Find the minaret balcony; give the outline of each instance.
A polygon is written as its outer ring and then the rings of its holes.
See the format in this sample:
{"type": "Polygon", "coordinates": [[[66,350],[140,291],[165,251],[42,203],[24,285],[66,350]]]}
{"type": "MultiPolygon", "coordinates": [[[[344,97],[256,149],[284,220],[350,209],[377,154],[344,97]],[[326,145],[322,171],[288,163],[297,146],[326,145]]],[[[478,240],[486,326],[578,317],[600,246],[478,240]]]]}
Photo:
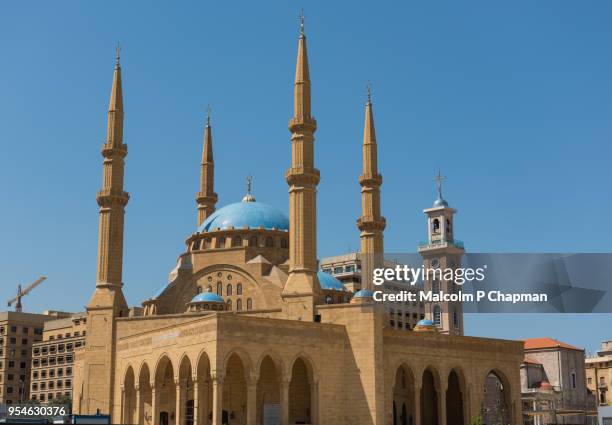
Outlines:
{"type": "Polygon", "coordinates": [[[375,187],[380,187],[382,184],[382,175],[378,174],[364,174],[360,176],[359,177],[359,184],[363,187],[368,187],[366,186],[375,187]]]}
{"type": "Polygon", "coordinates": [[[445,240],[423,241],[420,242],[418,247],[419,251],[431,249],[448,248],[455,248],[463,250],[464,249],[464,245],[463,241],[457,240],[456,239],[451,241],[445,240]]]}
{"type": "Polygon", "coordinates": [[[316,120],[314,118],[307,116],[299,116],[297,117],[292,117],[289,121],[288,126],[290,131],[295,133],[296,132],[313,132],[316,130],[317,124],[316,120]]]}
{"type": "Polygon", "coordinates": [[[310,167],[291,167],[286,171],[285,176],[287,183],[292,186],[308,186],[317,185],[320,180],[320,172],[318,169],[310,167]]]}

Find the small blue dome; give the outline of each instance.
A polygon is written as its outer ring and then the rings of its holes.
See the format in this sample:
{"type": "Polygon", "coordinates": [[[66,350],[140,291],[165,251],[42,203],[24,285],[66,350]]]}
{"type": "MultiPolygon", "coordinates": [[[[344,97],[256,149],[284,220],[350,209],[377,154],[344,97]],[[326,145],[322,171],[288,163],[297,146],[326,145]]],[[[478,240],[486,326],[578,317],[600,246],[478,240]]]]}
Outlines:
{"type": "Polygon", "coordinates": [[[319,271],[317,275],[321,288],[325,290],[331,290],[344,291],[346,290],[342,282],[336,278],[325,272],[319,271]]]}
{"type": "Polygon", "coordinates": [[[426,319],[421,319],[417,324],[417,326],[434,326],[434,324],[432,320],[426,319]]]}
{"type": "Polygon", "coordinates": [[[373,298],[374,294],[374,292],[370,290],[364,289],[362,289],[360,290],[354,294],[353,298],[373,298]]]}
{"type": "Polygon", "coordinates": [[[195,296],[192,298],[191,303],[202,302],[213,302],[224,303],[224,299],[220,296],[217,294],[209,292],[203,292],[205,293],[200,293],[195,296]]]}
{"type": "Polygon", "coordinates": [[[433,205],[434,208],[441,207],[448,207],[448,205],[447,201],[440,197],[437,199],[436,199],[433,205]]]}
{"type": "Polygon", "coordinates": [[[283,213],[271,206],[258,202],[238,202],[226,206],[216,211],[204,221],[198,229],[198,232],[204,232],[211,231],[217,228],[226,229],[232,227],[239,229],[245,226],[252,228],[262,228],[270,230],[274,228],[281,230],[288,231],[289,225],[289,220],[283,213]]]}

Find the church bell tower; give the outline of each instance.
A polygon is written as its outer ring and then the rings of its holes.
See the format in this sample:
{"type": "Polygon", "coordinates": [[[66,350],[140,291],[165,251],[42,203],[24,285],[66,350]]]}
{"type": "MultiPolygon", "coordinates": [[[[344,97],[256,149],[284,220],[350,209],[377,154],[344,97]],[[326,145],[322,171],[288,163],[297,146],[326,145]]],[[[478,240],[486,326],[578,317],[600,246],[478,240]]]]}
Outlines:
{"type": "MultiPolygon", "coordinates": [[[[424,283],[424,292],[432,291],[434,295],[442,293],[447,294],[458,293],[461,288],[455,281],[453,271],[461,267],[461,259],[464,252],[463,242],[454,239],[454,215],[458,210],[449,207],[448,202],[442,197],[442,181],[446,178],[439,173],[434,179],[437,184],[437,198],[432,207],[423,210],[428,219],[428,240],[419,246],[419,252],[423,258],[423,265],[426,272],[424,283]],[[453,270],[451,277],[449,271],[449,270],[453,270]]],[[[461,302],[444,301],[446,302],[430,302],[425,305],[425,311],[426,319],[432,320],[442,334],[463,335],[463,312],[461,302]]]]}

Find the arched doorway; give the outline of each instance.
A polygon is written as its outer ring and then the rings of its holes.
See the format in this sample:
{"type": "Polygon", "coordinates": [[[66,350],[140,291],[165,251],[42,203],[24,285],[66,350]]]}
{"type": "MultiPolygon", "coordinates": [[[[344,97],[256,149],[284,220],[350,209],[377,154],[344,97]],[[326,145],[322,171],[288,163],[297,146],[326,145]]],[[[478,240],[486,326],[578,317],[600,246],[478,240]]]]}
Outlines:
{"type": "Polygon", "coordinates": [[[312,374],[310,366],[303,358],[299,357],[295,361],[292,366],[291,379],[289,386],[289,423],[292,424],[300,423],[305,424],[312,424],[312,396],[311,392],[312,374]]]}
{"type": "Polygon", "coordinates": [[[197,414],[197,423],[201,425],[204,424],[208,425],[208,424],[212,423],[212,406],[213,396],[211,386],[210,361],[206,353],[202,352],[197,362],[196,374],[197,378],[197,382],[194,382],[194,418],[197,414]],[[197,398],[195,394],[196,389],[197,385],[197,398]],[[197,399],[197,403],[195,403],[196,397],[197,399]]]}
{"type": "Polygon", "coordinates": [[[176,417],[176,388],[174,380],[174,369],[172,364],[168,357],[163,356],[158,363],[155,374],[155,398],[154,403],[156,412],[153,412],[153,416],[157,415],[159,425],[170,425],[170,419],[176,417]]]}
{"type": "Polygon", "coordinates": [[[414,386],[415,388],[414,376],[410,368],[404,365],[400,365],[396,371],[393,390],[393,404],[394,408],[393,417],[393,425],[413,425],[415,422],[415,395],[414,386]]]}
{"type": "Polygon", "coordinates": [[[504,425],[511,424],[512,417],[510,397],[510,386],[505,376],[497,370],[491,370],[485,378],[481,410],[482,414],[482,425],[504,425]]]}
{"type": "Polygon", "coordinates": [[[194,385],[192,379],[192,369],[191,362],[187,356],[184,356],[179,366],[179,386],[180,388],[178,408],[177,425],[193,425],[194,413],[193,409],[194,405],[194,385]]]}
{"type": "Polygon", "coordinates": [[[448,383],[446,395],[446,407],[447,425],[466,425],[464,422],[464,405],[462,389],[462,381],[459,375],[455,369],[452,369],[448,377],[448,383]]]}
{"type": "Polygon", "coordinates": [[[153,412],[152,411],[152,391],[150,383],[151,383],[151,375],[149,367],[145,362],[140,369],[138,383],[139,383],[140,399],[140,412],[137,419],[134,423],[142,425],[145,424],[151,424],[153,412]]]}
{"type": "Polygon", "coordinates": [[[247,404],[246,368],[239,354],[233,353],[228,360],[226,368],[226,378],[224,383],[223,402],[223,418],[227,417],[232,424],[246,424],[247,404]]]}
{"type": "Polygon", "coordinates": [[[422,377],[421,396],[421,425],[439,425],[438,406],[438,397],[436,381],[436,377],[433,370],[431,368],[427,368],[424,372],[422,377]]]}
{"type": "Polygon", "coordinates": [[[278,417],[281,413],[280,385],[281,371],[280,365],[277,365],[270,356],[265,356],[260,365],[259,372],[259,380],[257,386],[257,422],[262,424],[269,423],[271,417],[277,416],[278,417]]]}
{"type": "Polygon", "coordinates": [[[135,379],[135,375],[132,367],[130,365],[125,373],[123,388],[124,388],[123,403],[123,410],[122,415],[124,423],[137,423],[136,412],[136,398],[135,379]]]}

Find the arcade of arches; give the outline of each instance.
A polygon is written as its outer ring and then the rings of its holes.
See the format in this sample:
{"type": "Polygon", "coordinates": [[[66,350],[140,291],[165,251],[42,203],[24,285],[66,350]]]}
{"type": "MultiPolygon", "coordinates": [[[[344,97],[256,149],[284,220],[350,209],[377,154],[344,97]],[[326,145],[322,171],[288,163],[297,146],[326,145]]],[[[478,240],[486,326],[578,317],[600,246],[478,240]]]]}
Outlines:
{"type": "Polygon", "coordinates": [[[512,424],[512,418],[511,407],[509,403],[510,397],[506,379],[496,371],[490,372],[480,386],[481,396],[480,413],[473,418],[469,416],[469,402],[465,379],[460,371],[452,368],[446,377],[441,377],[434,367],[425,368],[418,381],[412,369],[406,365],[400,365],[396,371],[393,387],[392,414],[392,425],[471,425],[478,415],[482,424],[512,424]]]}
{"type": "Polygon", "coordinates": [[[282,362],[268,354],[264,356],[255,370],[249,370],[249,362],[237,353],[232,353],[225,363],[225,370],[221,373],[211,373],[210,363],[205,353],[197,362],[195,369],[191,359],[185,355],[177,366],[165,355],[154,366],[144,362],[137,371],[132,365],[127,367],[122,387],[121,423],[129,423],[147,425],[169,425],[173,424],[198,425],[207,424],[250,425],[270,423],[289,424],[317,424],[314,416],[317,388],[310,361],[303,357],[297,357],[289,369],[285,372],[282,362]]]}
{"type": "MultiPolygon", "coordinates": [[[[206,425],[315,424],[317,388],[309,360],[298,356],[288,371],[284,371],[282,361],[265,354],[254,371],[249,371],[248,362],[238,353],[232,353],[227,360],[223,373],[211,373],[210,362],[205,354],[198,360],[195,370],[191,360],[185,355],[177,366],[163,355],[155,365],[142,364],[137,371],[130,364],[125,373],[122,388],[122,423],[149,425],[206,425]]],[[[397,368],[393,385],[392,414],[392,425],[470,425],[474,419],[469,417],[469,403],[465,379],[461,371],[454,368],[444,377],[433,367],[426,368],[418,380],[410,366],[403,364],[397,368]]],[[[497,371],[491,371],[479,387],[482,391],[480,417],[482,424],[512,424],[512,417],[507,379],[497,371]]]]}

